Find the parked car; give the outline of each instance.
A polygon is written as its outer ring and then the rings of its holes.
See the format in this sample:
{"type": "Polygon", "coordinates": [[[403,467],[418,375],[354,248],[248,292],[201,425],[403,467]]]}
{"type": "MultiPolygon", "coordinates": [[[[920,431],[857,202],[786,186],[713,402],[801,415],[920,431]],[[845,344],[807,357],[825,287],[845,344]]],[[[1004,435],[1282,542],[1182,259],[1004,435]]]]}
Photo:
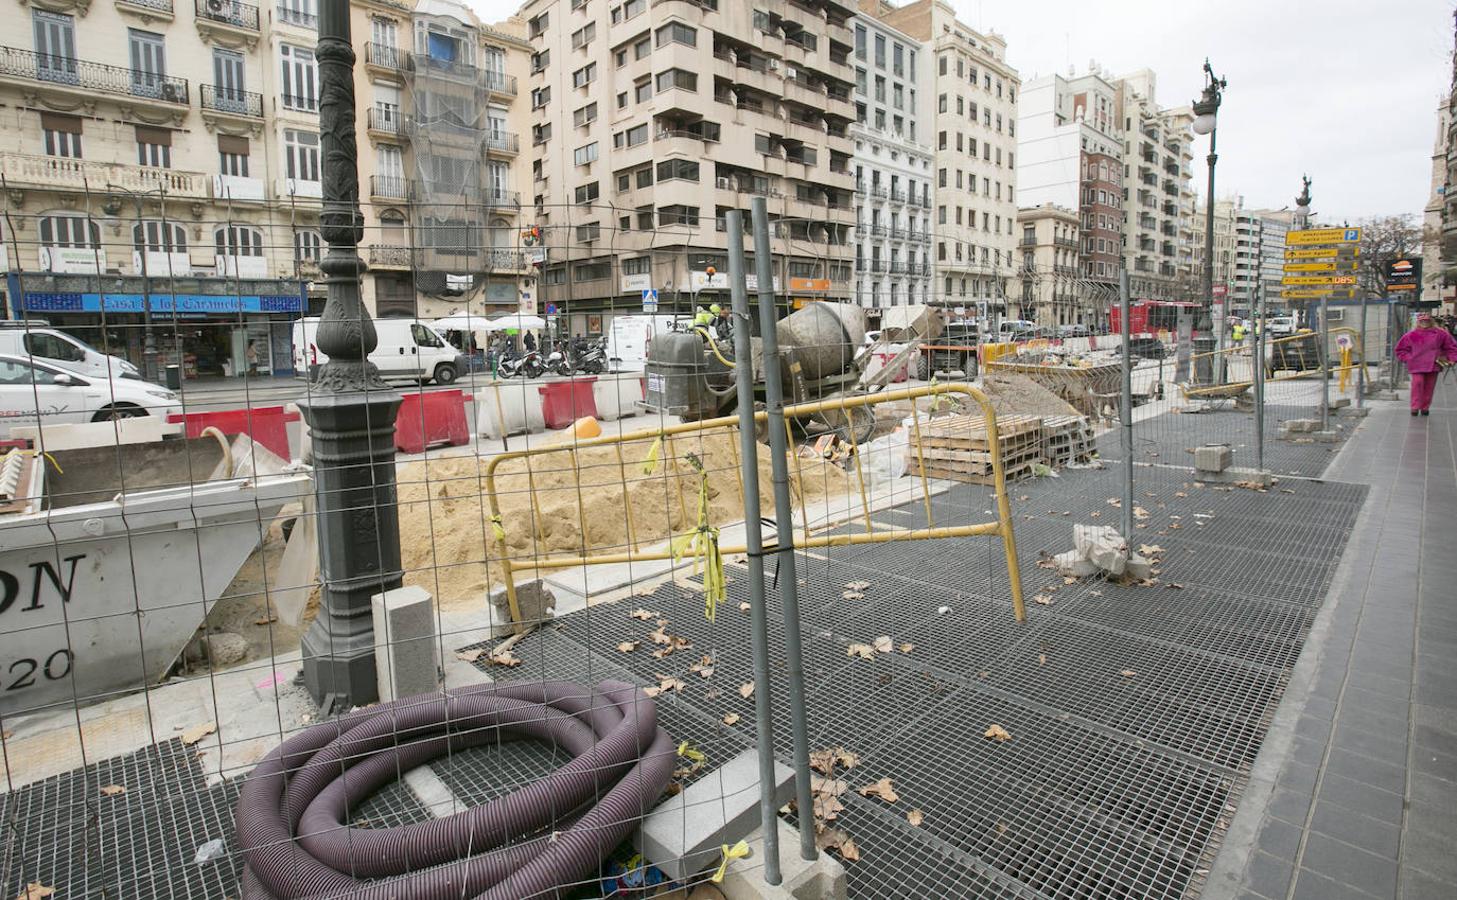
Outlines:
{"type": "MultiPolygon", "coordinates": [[[[412,318],[378,318],[374,322],[378,343],[369,356],[384,380],[402,380],[451,384],[463,372],[467,371],[467,360],[430,325],[412,318]]],[[[329,360],[326,354],[317,348],[316,339],[319,319],[313,316],[295,321],[293,331],[294,370],[314,380],[320,367],[329,360]]]]}
{"type": "Polygon", "coordinates": [[[30,357],[0,353],[0,438],[7,437],[14,426],[95,422],[153,415],[165,419],[169,414],[181,411],[179,394],[160,386],[132,378],[92,376],[30,357]]]}
{"type": "Polygon", "coordinates": [[[1267,323],[1268,330],[1271,335],[1279,336],[1295,334],[1297,328],[1296,317],[1292,315],[1286,316],[1275,316],[1268,318],[1267,323]]]}
{"type": "Polygon", "coordinates": [[[1068,324],[1059,326],[1058,331],[1060,337],[1068,338],[1071,337],[1085,337],[1090,336],[1091,332],[1088,326],[1084,324],[1068,324]]]}
{"type": "Polygon", "coordinates": [[[106,354],[82,340],[52,327],[43,321],[0,321],[0,353],[33,358],[39,361],[54,364],[89,377],[107,378],[112,376],[124,378],[141,379],[140,372],[134,364],[122,358],[106,354]]]}

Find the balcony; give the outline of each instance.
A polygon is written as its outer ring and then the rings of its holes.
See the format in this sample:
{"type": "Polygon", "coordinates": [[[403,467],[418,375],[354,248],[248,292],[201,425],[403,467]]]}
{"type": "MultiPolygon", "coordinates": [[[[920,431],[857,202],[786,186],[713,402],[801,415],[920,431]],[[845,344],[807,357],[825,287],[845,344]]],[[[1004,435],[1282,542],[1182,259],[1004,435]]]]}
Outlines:
{"type": "Polygon", "coordinates": [[[384,245],[369,245],[367,262],[371,268],[380,269],[408,269],[412,267],[412,256],[411,249],[406,246],[384,245]]]}
{"type": "Polygon", "coordinates": [[[890,264],[890,274],[897,275],[904,275],[909,273],[909,264],[901,261],[892,261],[890,264]]]}
{"type": "Polygon", "coordinates": [[[898,227],[891,227],[890,236],[892,240],[905,240],[907,232],[903,229],[898,227]]]}
{"type": "Polygon", "coordinates": [[[162,20],[171,21],[174,17],[174,9],[172,0],[116,0],[116,5],[119,10],[142,16],[144,23],[150,20],[162,20]]]}
{"type": "Polygon", "coordinates": [[[255,33],[259,30],[259,11],[257,6],[226,0],[195,0],[195,14],[200,23],[216,24],[243,31],[255,33]]]}
{"type": "Polygon", "coordinates": [[[316,114],[318,110],[318,95],[297,95],[284,93],[279,96],[284,109],[291,111],[316,114]]]}
{"type": "Polygon", "coordinates": [[[515,133],[500,131],[488,131],[486,135],[486,148],[488,152],[504,154],[515,154],[519,152],[519,139],[515,133]]]}
{"type": "Polygon", "coordinates": [[[365,44],[365,62],[366,66],[390,72],[401,72],[407,67],[409,56],[407,51],[392,45],[369,42],[365,44]]]}
{"type": "Polygon", "coordinates": [[[294,8],[284,4],[280,4],[275,8],[278,21],[288,24],[312,30],[317,30],[317,16],[313,13],[294,8]]]}
{"type": "Polygon", "coordinates": [[[170,198],[208,199],[210,177],[203,173],[116,163],[108,163],[74,158],[10,153],[0,153],[0,167],[10,188],[31,188],[77,192],[119,189],[132,193],[165,195],[170,198]]]}
{"type": "Polygon", "coordinates": [[[407,180],[400,176],[376,175],[370,177],[370,195],[374,198],[400,200],[406,200],[409,195],[407,180]]]}
{"type": "Polygon", "coordinates": [[[873,224],[870,226],[870,232],[873,237],[885,237],[888,233],[887,225],[879,224],[873,224]]]}
{"type": "Polygon", "coordinates": [[[485,205],[493,207],[520,207],[520,192],[506,190],[498,188],[487,187],[482,192],[482,200],[485,205]]]}
{"type": "Polygon", "coordinates": [[[1078,245],[1077,241],[1075,239],[1067,237],[1055,237],[1053,241],[1054,245],[1057,246],[1066,248],[1077,249],[1078,245]]]}
{"type": "Polygon", "coordinates": [[[886,266],[885,262],[879,259],[874,259],[870,264],[870,272],[877,274],[884,274],[886,271],[886,266]]]}
{"type": "Polygon", "coordinates": [[[889,193],[885,187],[878,185],[873,185],[870,190],[870,196],[874,199],[886,199],[889,193]]]}
{"type": "Polygon", "coordinates": [[[199,86],[200,100],[200,107],[204,114],[213,113],[217,117],[232,117],[250,119],[261,119],[263,115],[262,98],[260,94],[224,87],[204,84],[199,86]]]}
{"type": "Polygon", "coordinates": [[[397,107],[375,105],[367,110],[367,127],[369,132],[390,137],[402,137],[405,133],[405,120],[397,107]]]}
{"type": "Polygon", "coordinates": [[[508,76],[503,73],[492,70],[485,70],[482,74],[483,85],[489,92],[513,97],[517,95],[517,79],[513,76],[508,76]]]}
{"type": "Polygon", "coordinates": [[[69,94],[88,96],[98,93],[131,97],[172,110],[190,105],[188,79],[161,75],[146,71],[102,64],[79,59],[35,52],[11,47],[0,47],[0,79],[33,82],[58,88],[69,94]]]}
{"type": "Polygon", "coordinates": [[[498,271],[517,271],[526,269],[524,254],[520,251],[505,249],[487,249],[485,253],[484,263],[487,270],[498,271]]]}
{"type": "Polygon", "coordinates": [[[896,189],[892,189],[890,193],[890,199],[895,203],[902,204],[906,202],[907,196],[903,190],[896,189]]]}
{"type": "Polygon", "coordinates": [[[297,200],[318,200],[322,198],[322,182],[317,180],[310,180],[287,177],[278,178],[276,193],[276,197],[297,200]]]}

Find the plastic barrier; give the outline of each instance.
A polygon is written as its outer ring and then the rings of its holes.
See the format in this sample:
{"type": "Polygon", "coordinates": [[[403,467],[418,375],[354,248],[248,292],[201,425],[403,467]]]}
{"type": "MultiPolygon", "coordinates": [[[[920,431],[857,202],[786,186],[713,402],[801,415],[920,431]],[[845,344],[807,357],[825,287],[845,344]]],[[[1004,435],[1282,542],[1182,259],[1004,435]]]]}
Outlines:
{"type": "Polygon", "coordinates": [[[520,380],[488,384],[476,397],[476,417],[478,433],[488,438],[499,439],[506,435],[525,433],[538,433],[545,430],[545,424],[542,414],[542,397],[537,390],[520,380]]]}
{"type": "Polygon", "coordinates": [[[609,421],[636,415],[639,410],[637,403],[645,398],[644,381],[642,377],[605,377],[598,380],[591,386],[598,420],[609,421]]]}
{"type": "Polygon", "coordinates": [[[225,435],[248,434],[251,439],[284,460],[292,459],[288,435],[288,423],[299,421],[300,415],[296,412],[286,412],[283,406],[244,409],[170,414],[168,418],[169,423],[184,423],[185,437],[196,438],[208,427],[215,427],[225,435]]]}
{"type": "Polygon", "coordinates": [[[466,397],[462,390],[424,391],[405,394],[396,421],[395,446],[402,453],[422,453],[427,447],[438,444],[457,446],[469,443],[470,435],[464,408],[466,397]]]}
{"type": "Polygon", "coordinates": [[[580,418],[590,416],[595,418],[598,414],[592,388],[598,380],[595,376],[571,378],[544,383],[538,389],[542,398],[542,413],[547,428],[555,430],[567,428],[580,418]]]}
{"type": "Polygon", "coordinates": [[[1017,348],[1016,344],[1012,342],[990,343],[984,344],[979,348],[980,358],[980,363],[984,366],[1002,357],[1015,353],[1017,348]]]}

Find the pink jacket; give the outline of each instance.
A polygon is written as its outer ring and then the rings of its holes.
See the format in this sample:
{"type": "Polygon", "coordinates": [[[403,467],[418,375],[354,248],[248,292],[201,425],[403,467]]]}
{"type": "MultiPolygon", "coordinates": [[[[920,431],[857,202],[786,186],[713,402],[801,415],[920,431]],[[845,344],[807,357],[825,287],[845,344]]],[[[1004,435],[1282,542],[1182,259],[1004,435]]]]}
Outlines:
{"type": "Polygon", "coordinates": [[[1431,373],[1439,370],[1438,359],[1457,361],[1457,342],[1448,331],[1440,327],[1414,329],[1401,337],[1395,348],[1395,356],[1406,364],[1409,371],[1415,373],[1431,373]]]}

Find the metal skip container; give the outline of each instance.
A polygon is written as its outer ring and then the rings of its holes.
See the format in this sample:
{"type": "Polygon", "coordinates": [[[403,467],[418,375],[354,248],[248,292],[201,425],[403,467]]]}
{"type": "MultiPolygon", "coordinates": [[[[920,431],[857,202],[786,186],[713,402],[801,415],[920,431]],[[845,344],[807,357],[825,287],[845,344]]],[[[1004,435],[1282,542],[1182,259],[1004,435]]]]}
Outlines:
{"type": "MultiPolygon", "coordinates": [[[[0,513],[0,714],[9,716],[64,704],[100,699],[162,680],[285,504],[312,493],[311,476],[306,470],[123,492],[108,500],[60,508],[0,513]]],[[[45,459],[38,455],[30,476],[31,507],[39,507],[45,459]]]]}

